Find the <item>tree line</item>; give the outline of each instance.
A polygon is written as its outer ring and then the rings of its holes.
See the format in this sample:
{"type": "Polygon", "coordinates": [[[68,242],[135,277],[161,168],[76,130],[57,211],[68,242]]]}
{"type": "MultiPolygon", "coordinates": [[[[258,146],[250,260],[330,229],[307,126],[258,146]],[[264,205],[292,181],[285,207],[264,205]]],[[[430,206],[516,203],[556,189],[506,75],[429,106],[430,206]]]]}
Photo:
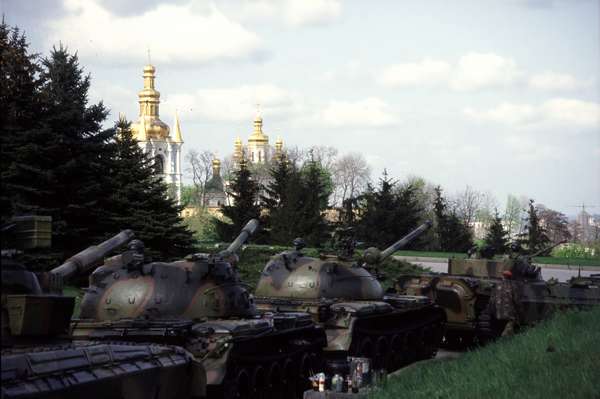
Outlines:
{"type": "Polygon", "coordinates": [[[109,111],[102,102],[91,104],[87,95],[92,80],[79,64],[77,56],[61,45],[54,48],[47,57],[30,53],[25,35],[3,22],[0,26],[0,88],[1,190],[0,201],[2,223],[7,222],[12,216],[34,214],[51,216],[53,252],[57,261],[111,236],[126,228],[133,229],[137,236],[144,241],[152,256],[168,258],[182,256],[192,250],[195,238],[179,217],[180,209],[168,195],[168,188],[154,171],[152,162],[139,147],[132,135],[129,123],[120,119],[113,128],[105,129],[101,126],[107,118],[109,111]]]}

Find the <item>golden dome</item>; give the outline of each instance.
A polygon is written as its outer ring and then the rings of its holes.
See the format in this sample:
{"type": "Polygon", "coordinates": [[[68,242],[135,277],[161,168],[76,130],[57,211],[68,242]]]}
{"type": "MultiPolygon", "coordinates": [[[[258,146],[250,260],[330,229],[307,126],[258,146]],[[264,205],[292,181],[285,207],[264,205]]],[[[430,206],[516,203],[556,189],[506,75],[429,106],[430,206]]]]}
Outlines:
{"type": "Polygon", "coordinates": [[[263,120],[259,113],[257,114],[254,120],[254,129],[248,140],[249,144],[251,143],[262,144],[268,144],[269,139],[268,135],[264,134],[262,130],[262,126],[263,120]]]}
{"type": "Polygon", "coordinates": [[[169,137],[170,129],[165,123],[160,120],[159,115],[160,93],[154,88],[155,76],[155,67],[151,65],[146,65],[143,69],[144,88],[138,94],[138,99],[140,110],[139,114],[140,119],[138,124],[132,124],[132,129],[135,134],[136,139],[140,141],[146,141],[149,139],[158,139],[163,140],[169,137]]]}

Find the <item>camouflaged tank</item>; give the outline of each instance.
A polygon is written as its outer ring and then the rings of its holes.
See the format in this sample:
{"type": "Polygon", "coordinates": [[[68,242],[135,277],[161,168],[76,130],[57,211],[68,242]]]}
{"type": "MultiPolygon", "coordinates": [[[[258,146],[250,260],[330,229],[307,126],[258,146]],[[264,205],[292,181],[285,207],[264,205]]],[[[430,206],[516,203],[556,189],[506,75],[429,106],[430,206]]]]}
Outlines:
{"type": "Polygon", "coordinates": [[[318,258],[304,256],[300,242],[296,241],[296,249],[273,256],[264,268],[255,293],[258,308],[265,311],[284,312],[308,312],[326,330],[328,343],[324,353],[330,370],[335,371],[343,369],[348,356],[371,357],[374,368],[394,370],[416,360],[434,357],[443,334],[444,312],[425,296],[385,295],[382,286],[374,274],[378,264],[428,229],[432,223],[427,222],[382,252],[375,248],[368,248],[359,262],[352,259],[352,241],[341,256],[323,255],[318,258]]]}
{"type": "MultiPolygon", "coordinates": [[[[514,321],[517,326],[531,325],[550,316],[556,310],[572,308],[585,309],[595,305],[600,305],[600,275],[593,275],[587,278],[575,277],[567,282],[559,282],[555,280],[544,281],[541,276],[541,270],[530,262],[534,255],[527,256],[516,255],[499,259],[487,259],[474,257],[465,259],[452,258],[448,260],[448,273],[403,276],[396,281],[394,292],[415,295],[427,295],[446,311],[447,322],[444,342],[450,346],[468,346],[475,343],[484,343],[501,335],[508,320],[502,313],[514,313],[514,321]],[[510,312],[502,312],[498,308],[500,302],[511,306],[510,312]]],[[[547,252],[551,247],[539,252],[547,252]]]]}
{"type": "Polygon", "coordinates": [[[201,397],[205,394],[205,372],[189,353],[178,347],[148,344],[134,344],[127,342],[72,342],[69,332],[69,325],[75,298],[62,295],[63,280],[67,280],[78,271],[93,266],[107,254],[125,243],[133,233],[125,231],[95,247],[91,247],[70,258],[66,263],[49,272],[33,273],[23,265],[23,252],[49,247],[51,242],[51,218],[46,216],[24,216],[14,218],[6,225],[2,226],[2,243],[8,247],[2,249],[2,329],[1,398],[114,398],[143,399],[154,397],[167,399],[201,397]]]}
{"type": "Polygon", "coordinates": [[[80,318],[72,322],[72,334],[77,339],[106,340],[114,339],[175,345],[188,351],[206,369],[208,397],[212,398],[223,397],[301,397],[302,392],[308,388],[309,376],[318,371],[317,366],[321,351],[326,342],[325,333],[306,313],[258,313],[253,298],[239,278],[235,264],[237,257],[236,252],[259,225],[252,219],[245,227],[233,243],[225,250],[216,254],[194,254],[175,262],[152,262],[144,258],[142,242],[135,240],[130,243],[130,250],[109,259],[91,274],[89,285],[82,301],[80,318]]]}

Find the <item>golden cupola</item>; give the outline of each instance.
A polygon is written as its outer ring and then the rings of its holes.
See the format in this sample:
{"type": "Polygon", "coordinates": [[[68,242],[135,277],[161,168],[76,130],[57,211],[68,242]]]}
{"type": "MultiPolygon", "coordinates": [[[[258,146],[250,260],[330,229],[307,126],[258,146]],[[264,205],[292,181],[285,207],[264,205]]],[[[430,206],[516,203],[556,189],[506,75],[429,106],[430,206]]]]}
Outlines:
{"type": "Polygon", "coordinates": [[[275,157],[276,159],[280,159],[283,153],[283,140],[279,137],[278,137],[275,143],[275,157]]]}
{"type": "Polygon", "coordinates": [[[146,141],[150,139],[159,139],[163,140],[170,136],[169,126],[160,120],[159,115],[160,94],[155,88],[155,67],[151,65],[146,65],[143,70],[144,88],[138,93],[139,111],[140,120],[138,124],[133,124],[132,129],[138,141],[146,141]]]}
{"type": "Polygon", "coordinates": [[[234,149],[233,158],[238,162],[242,159],[243,153],[243,144],[241,138],[238,136],[235,141],[234,145],[234,149]]]}
{"type": "Polygon", "coordinates": [[[269,140],[268,136],[262,132],[262,127],[263,121],[261,115],[257,114],[254,120],[254,129],[248,140],[248,144],[261,144],[265,145],[268,144],[269,140]]]}

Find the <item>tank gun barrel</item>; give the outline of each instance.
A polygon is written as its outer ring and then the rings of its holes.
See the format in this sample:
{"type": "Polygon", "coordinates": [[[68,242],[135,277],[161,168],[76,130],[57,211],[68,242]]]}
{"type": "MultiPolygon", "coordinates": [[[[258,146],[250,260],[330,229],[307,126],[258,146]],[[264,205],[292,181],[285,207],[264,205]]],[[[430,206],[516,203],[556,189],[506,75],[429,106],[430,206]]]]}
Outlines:
{"type": "Polygon", "coordinates": [[[429,229],[432,225],[432,221],[427,221],[410,232],[399,240],[384,250],[380,251],[374,247],[369,248],[364,252],[363,257],[365,265],[375,265],[381,262],[394,253],[407,245],[420,235],[429,229]]]}
{"type": "Polygon", "coordinates": [[[233,254],[237,252],[240,248],[247,240],[250,236],[254,234],[258,228],[259,224],[258,219],[251,219],[243,228],[240,233],[232,243],[225,250],[221,252],[221,255],[233,254]]]}
{"type": "Polygon", "coordinates": [[[61,265],[51,270],[50,273],[54,275],[61,275],[65,280],[77,273],[82,273],[96,265],[112,251],[122,246],[131,240],[134,236],[133,230],[125,230],[98,245],[89,247],[73,256],[66,261],[61,265]]]}
{"type": "Polygon", "coordinates": [[[534,253],[530,255],[527,256],[530,258],[532,258],[539,255],[556,247],[561,244],[565,243],[566,241],[567,240],[562,240],[558,242],[542,249],[537,251],[534,253]]]}
{"type": "Polygon", "coordinates": [[[422,234],[429,229],[432,225],[432,221],[427,221],[410,232],[405,236],[381,252],[379,261],[382,261],[407,245],[416,238],[422,234]]]}

